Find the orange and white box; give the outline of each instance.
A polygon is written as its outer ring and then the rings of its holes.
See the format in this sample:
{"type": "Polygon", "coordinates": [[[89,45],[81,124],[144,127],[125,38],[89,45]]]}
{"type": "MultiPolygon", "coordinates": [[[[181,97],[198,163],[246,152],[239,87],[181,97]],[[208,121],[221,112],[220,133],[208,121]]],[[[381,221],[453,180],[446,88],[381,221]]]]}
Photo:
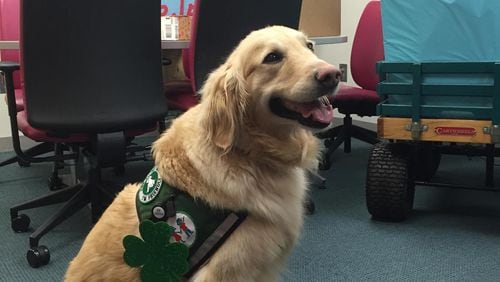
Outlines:
{"type": "Polygon", "coordinates": [[[166,17],[162,17],[161,20],[161,39],[164,40],[177,40],[178,38],[178,18],[176,17],[172,17],[168,16],[166,17]]]}
{"type": "Polygon", "coordinates": [[[187,16],[168,16],[161,18],[161,36],[162,40],[190,40],[191,24],[191,18],[193,17],[187,16]]]}

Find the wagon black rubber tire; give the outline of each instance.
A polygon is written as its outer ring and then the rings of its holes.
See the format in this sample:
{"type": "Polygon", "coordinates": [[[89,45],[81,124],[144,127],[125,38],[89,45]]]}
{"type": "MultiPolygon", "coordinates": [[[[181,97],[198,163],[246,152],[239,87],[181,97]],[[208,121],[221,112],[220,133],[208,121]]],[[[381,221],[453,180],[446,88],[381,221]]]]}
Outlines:
{"type": "Polygon", "coordinates": [[[414,162],[415,179],[421,181],[430,181],[437,171],[439,167],[441,158],[441,154],[439,148],[434,144],[430,142],[423,142],[416,144],[417,151],[414,162]]]}
{"type": "Polygon", "coordinates": [[[368,211],[375,220],[401,221],[407,218],[413,208],[413,203],[415,190],[411,158],[411,145],[403,143],[390,143],[382,142],[375,145],[370,154],[368,164],[365,190],[366,194],[366,202],[368,211]]]}

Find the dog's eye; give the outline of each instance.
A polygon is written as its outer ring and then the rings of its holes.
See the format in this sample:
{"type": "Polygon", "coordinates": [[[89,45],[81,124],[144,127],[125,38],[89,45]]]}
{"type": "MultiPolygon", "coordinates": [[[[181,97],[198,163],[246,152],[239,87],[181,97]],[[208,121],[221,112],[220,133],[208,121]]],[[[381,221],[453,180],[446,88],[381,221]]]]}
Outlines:
{"type": "Polygon", "coordinates": [[[311,42],[307,42],[306,46],[308,46],[306,47],[312,51],[314,51],[314,44],[311,42]]]}
{"type": "Polygon", "coordinates": [[[265,57],[263,63],[267,64],[271,64],[279,62],[283,59],[283,55],[277,52],[271,52],[265,57]]]}

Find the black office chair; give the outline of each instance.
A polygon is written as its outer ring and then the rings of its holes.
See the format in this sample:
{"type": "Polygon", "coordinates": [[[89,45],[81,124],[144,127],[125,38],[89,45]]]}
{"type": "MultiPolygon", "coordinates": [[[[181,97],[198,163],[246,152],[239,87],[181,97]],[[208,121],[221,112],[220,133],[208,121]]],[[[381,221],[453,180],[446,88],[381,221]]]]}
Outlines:
{"type": "MultiPolygon", "coordinates": [[[[100,169],[123,165],[127,160],[127,146],[133,136],[153,130],[166,113],[162,88],[160,26],[160,3],[156,1],[116,0],[90,0],[83,3],[76,0],[21,1],[21,40],[22,74],[25,86],[26,123],[33,129],[69,142],[88,160],[89,167],[86,182],[54,192],[46,196],[12,207],[10,211],[13,229],[18,232],[29,230],[30,219],[25,215],[19,214],[19,211],[57,203],[66,202],[61,209],[31,234],[27,259],[31,266],[37,267],[48,263],[50,258],[48,247],[39,245],[40,237],[90,202],[92,210],[92,218],[95,222],[114,196],[115,191],[102,185],[100,169]],[[71,142],[75,136],[83,137],[77,142],[71,142]]],[[[19,66],[4,64],[2,69],[8,79],[19,66]]],[[[33,158],[15,150],[21,157],[29,161],[33,158]]],[[[19,122],[19,113],[16,118],[11,118],[12,123],[19,122]]],[[[61,155],[60,160],[74,156],[61,155]]]]}
{"type": "Polygon", "coordinates": [[[195,5],[197,10],[194,22],[195,29],[193,29],[192,40],[190,43],[190,52],[194,52],[191,56],[190,64],[191,78],[194,78],[195,88],[198,91],[210,72],[221,64],[239,42],[251,31],[271,25],[282,25],[298,29],[302,0],[276,0],[270,1],[264,0],[242,1],[208,0],[196,0],[195,5]]]}

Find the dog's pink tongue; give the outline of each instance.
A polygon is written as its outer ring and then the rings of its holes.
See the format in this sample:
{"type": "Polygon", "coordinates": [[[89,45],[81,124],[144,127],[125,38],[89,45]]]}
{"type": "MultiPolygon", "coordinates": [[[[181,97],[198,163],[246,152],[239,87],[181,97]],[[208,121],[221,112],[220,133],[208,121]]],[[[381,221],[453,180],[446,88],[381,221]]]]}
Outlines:
{"type": "Polygon", "coordinates": [[[311,116],[313,120],[321,123],[328,124],[332,122],[333,118],[333,107],[330,105],[324,106],[326,105],[322,105],[320,106],[315,108],[306,116],[303,115],[304,117],[311,116]]]}
{"type": "Polygon", "coordinates": [[[325,104],[318,101],[307,103],[296,103],[288,101],[285,101],[286,107],[301,114],[305,118],[309,118],[317,122],[328,124],[332,122],[333,118],[333,107],[329,103],[325,104]]]}

